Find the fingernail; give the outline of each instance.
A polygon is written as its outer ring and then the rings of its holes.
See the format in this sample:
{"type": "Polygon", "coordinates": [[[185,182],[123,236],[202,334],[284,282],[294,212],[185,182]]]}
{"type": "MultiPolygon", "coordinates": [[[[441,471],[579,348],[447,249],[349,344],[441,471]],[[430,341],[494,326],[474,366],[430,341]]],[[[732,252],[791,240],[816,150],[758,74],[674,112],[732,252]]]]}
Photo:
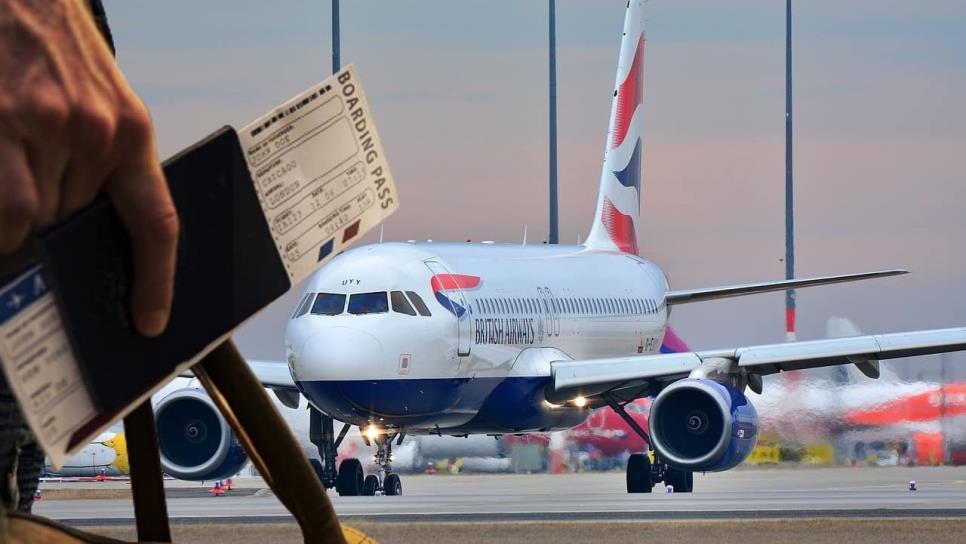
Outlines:
{"type": "Polygon", "coordinates": [[[155,310],[145,314],[141,322],[140,328],[142,333],[146,336],[157,336],[163,332],[167,324],[168,316],[167,312],[160,310],[155,310]]]}

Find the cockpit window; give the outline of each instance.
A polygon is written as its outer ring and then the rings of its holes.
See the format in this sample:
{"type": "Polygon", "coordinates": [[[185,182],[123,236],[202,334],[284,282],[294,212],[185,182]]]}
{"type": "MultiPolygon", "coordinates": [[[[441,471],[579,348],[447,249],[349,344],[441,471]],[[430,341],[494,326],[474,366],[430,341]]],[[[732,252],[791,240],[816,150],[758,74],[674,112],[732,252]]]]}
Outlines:
{"type": "Polygon", "coordinates": [[[422,299],[418,294],[412,291],[407,291],[406,294],[421,316],[431,316],[431,312],[422,299]]]}
{"type": "Polygon", "coordinates": [[[417,313],[413,308],[401,291],[392,291],[390,294],[390,298],[393,311],[399,313],[416,317],[417,313]]]}
{"type": "Polygon", "coordinates": [[[311,311],[312,315],[338,315],[343,313],[345,306],[346,294],[319,293],[316,298],[311,311]]]}
{"type": "Polygon", "coordinates": [[[348,310],[350,314],[357,315],[379,313],[384,313],[389,311],[387,296],[387,292],[371,292],[367,293],[360,293],[352,294],[349,299],[348,310]]]}
{"type": "Polygon", "coordinates": [[[295,313],[293,314],[292,319],[295,319],[307,313],[312,304],[314,293],[307,293],[302,300],[295,313]]]}

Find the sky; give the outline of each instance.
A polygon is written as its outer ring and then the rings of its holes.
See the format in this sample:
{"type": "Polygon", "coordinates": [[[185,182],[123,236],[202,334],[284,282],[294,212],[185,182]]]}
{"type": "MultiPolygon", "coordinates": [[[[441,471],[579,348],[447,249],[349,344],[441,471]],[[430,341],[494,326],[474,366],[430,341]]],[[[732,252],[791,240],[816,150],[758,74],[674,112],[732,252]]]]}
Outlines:
{"type": "MultiPolygon", "coordinates": [[[[909,275],[854,284],[806,289],[798,291],[799,339],[822,338],[828,316],[849,316],[866,333],[964,325],[966,213],[966,2],[939,0],[927,2],[810,0],[793,5],[794,70],[796,273],[799,277],[907,267],[909,275]]],[[[401,196],[401,209],[385,222],[385,239],[520,241],[527,226],[531,242],[546,237],[548,221],[547,11],[543,1],[342,1],[342,62],[358,66],[401,196]]],[[[784,278],[784,1],[652,0],[646,3],[645,98],[641,254],[662,266],[676,289],[784,278]]],[[[233,0],[185,1],[105,0],[121,68],[152,111],[162,159],[226,124],[240,126],[332,72],[329,1],[256,2],[233,0]]],[[[560,240],[569,243],[586,237],[594,211],[625,0],[557,1],[560,240]]],[[[670,321],[693,348],[711,348],[783,341],[784,296],[779,293],[678,307],[670,321]]],[[[249,358],[284,359],[283,327],[302,289],[300,285],[236,332],[235,340],[249,358]]],[[[966,357],[954,354],[955,373],[966,378],[966,357]]],[[[915,364],[931,370],[939,358],[923,358],[915,364]]]]}

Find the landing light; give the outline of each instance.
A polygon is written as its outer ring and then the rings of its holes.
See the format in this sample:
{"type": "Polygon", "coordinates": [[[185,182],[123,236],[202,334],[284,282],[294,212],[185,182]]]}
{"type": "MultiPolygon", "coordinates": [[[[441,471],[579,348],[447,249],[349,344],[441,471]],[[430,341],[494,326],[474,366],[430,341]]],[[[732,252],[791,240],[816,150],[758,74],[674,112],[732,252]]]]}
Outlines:
{"type": "Polygon", "coordinates": [[[582,408],[586,406],[587,402],[586,398],[582,396],[579,396],[574,399],[574,403],[578,408],[582,408]]]}
{"type": "Polygon", "coordinates": [[[369,425],[365,430],[365,434],[368,439],[374,440],[378,437],[380,433],[378,428],[374,425],[369,425]]]}

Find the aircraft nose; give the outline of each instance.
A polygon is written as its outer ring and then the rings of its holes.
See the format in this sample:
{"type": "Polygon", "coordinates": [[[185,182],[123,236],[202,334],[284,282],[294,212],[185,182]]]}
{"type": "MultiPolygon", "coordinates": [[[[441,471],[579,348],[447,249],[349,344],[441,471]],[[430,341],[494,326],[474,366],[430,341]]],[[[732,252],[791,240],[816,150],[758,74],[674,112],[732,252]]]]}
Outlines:
{"type": "Polygon", "coordinates": [[[369,378],[377,378],[381,372],[383,361],[383,350],[378,340],[368,332],[348,327],[333,327],[317,331],[305,342],[294,366],[296,380],[303,381],[355,380],[363,376],[369,378]]]}

